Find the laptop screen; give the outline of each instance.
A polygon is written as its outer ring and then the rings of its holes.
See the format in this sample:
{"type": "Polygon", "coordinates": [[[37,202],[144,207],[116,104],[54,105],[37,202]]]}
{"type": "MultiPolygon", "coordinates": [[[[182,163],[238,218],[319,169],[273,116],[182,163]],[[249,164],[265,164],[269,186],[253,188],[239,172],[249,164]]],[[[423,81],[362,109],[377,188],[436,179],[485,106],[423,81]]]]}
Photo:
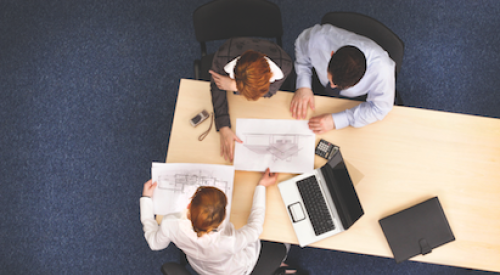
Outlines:
{"type": "Polygon", "coordinates": [[[363,210],[353,184],[339,150],[336,155],[326,164],[320,169],[324,177],[330,193],[344,228],[346,230],[365,213],[363,210]]]}

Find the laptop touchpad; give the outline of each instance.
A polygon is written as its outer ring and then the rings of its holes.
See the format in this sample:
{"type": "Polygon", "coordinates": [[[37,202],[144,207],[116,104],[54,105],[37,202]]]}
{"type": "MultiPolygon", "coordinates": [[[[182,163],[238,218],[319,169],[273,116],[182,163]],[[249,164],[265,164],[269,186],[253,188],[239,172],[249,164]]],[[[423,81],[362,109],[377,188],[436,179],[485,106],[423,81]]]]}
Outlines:
{"type": "Polygon", "coordinates": [[[301,221],[305,219],[305,214],[302,205],[298,202],[295,203],[290,205],[289,204],[288,209],[289,211],[291,216],[294,223],[301,221]]]}

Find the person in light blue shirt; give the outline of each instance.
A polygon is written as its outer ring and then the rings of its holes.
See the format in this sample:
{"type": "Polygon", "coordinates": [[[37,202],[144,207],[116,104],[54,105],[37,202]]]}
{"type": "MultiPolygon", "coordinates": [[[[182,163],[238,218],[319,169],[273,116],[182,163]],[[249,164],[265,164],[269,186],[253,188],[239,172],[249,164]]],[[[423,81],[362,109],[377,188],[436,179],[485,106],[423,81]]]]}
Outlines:
{"type": "Polygon", "coordinates": [[[317,25],[305,30],[300,34],[295,43],[295,68],[297,75],[296,90],[289,109],[295,119],[305,119],[309,106],[314,112],[314,94],[312,90],[312,68],[314,68],[321,84],[326,87],[325,91],[327,94],[353,98],[365,95],[366,101],[353,108],[337,113],[316,115],[309,120],[309,128],[318,135],[333,129],[341,129],[349,126],[361,127],[383,119],[393,107],[395,88],[395,62],[391,59],[386,51],[373,41],[365,37],[329,24],[317,25]]]}

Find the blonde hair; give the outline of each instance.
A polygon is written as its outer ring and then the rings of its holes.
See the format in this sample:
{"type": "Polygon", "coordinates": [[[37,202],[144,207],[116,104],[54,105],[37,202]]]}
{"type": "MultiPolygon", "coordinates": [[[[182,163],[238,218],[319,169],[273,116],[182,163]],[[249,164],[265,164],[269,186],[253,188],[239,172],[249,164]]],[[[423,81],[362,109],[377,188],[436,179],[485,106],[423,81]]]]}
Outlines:
{"type": "Polygon", "coordinates": [[[221,224],[225,217],[227,201],[226,195],[220,190],[214,187],[206,187],[202,186],[197,189],[191,200],[190,213],[190,217],[193,229],[197,234],[198,238],[218,227],[221,224]]]}

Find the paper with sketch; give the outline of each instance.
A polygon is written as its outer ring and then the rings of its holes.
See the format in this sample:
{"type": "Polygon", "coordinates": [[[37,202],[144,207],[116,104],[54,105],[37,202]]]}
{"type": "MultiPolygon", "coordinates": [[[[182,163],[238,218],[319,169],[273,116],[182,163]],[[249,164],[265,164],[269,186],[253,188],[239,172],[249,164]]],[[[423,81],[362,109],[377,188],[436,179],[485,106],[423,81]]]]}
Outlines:
{"type": "Polygon", "coordinates": [[[230,208],[232,199],[234,174],[234,167],[225,165],[199,164],[167,163],[152,163],[152,180],[157,183],[152,199],[153,201],[153,210],[155,214],[162,215],[181,212],[185,210],[190,202],[193,195],[199,186],[213,186],[218,188],[226,194],[228,204],[226,208],[226,221],[229,221],[230,208]]]}
{"type": "Polygon", "coordinates": [[[236,134],[244,143],[235,142],[235,150],[234,165],[236,170],[264,171],[268,166],[272,172],[301,173],[312,171],[314,168],[314,153],[315,135],[308,127],[307,121],[303,120],[250,119],[236,119],[236,134]]]}

